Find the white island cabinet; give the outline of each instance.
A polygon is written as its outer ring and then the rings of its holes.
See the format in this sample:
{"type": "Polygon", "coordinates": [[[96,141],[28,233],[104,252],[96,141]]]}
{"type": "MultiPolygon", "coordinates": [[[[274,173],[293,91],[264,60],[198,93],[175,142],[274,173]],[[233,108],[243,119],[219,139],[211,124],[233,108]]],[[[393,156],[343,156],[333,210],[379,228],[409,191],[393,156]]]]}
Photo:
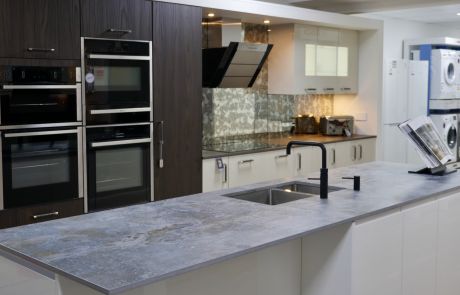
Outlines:
{"type": "Polygon", "coordinates": [[[351,290],[353,295],[401,295],[402,275],[402,217],[399,209],[362,220],[356,222],[353,231],[352,270],[352,283],[351,290]]]}
{"type": "Polygon", "coordinates": [[[451,196],[446,197],[439,200],[438,234],[437,257],[438,266],[437,271],[437,295],[456,295],[460,294],[460,192],[451,196]]]}

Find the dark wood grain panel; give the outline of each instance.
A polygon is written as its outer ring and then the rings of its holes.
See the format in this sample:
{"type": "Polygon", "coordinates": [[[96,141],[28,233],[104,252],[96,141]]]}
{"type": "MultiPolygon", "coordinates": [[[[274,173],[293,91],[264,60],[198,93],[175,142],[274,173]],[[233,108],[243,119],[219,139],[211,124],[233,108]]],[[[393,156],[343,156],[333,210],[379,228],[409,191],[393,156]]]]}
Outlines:
{"type": "Polygon", "coordinates": [[[84,213],[84,200],[81,198],[61,202],[53,203],[49,203],[35,206],[19,208],[16,209],[17,213],[17,225],[22,225],[40,222],[56,219],[80,215],[84,213]],[[49,213],[57,212],[60,213],[56,216],[41,217],[36,219],[33,218],[34,215],[48,214],[49,213]]]}
{"type": "Polygon", "coordinates": [[[0,57],[23,57],[24,47],[25,16],[24,14],[25,6],[25,1],[19,0],[0,0],[0,57]]]}
{"type": "Polygon", "coordinates": [[[70,59],[80,59],[80,15],[79,0],[21,0],[26,2],[25,7],[25,15],[26,25],[24,34],[25,48],[32,48],[55,49],[55,52],[30,52],[25,50],[24,54],[26,58],[47,58],[70,59]]]}
{"type": "Polygon", "coordinates": [[[40,58],[63,59],[80,59],[80,17],[79,0],[0,0],[0,57],[15,58],[40,58]],[[46,49],[54,49],[54,52],[31,52],[27,50],[29,48],[46,49]]]}
{"type": "Polygon", "coordinates": [[[154,118],[156,122],[164,121],[164,168],[158,168],[159,148],[158,143],[160,132],[157,124],[156,132],[155,159],[155,199],[158,200],[201,192],[202,184],[201,140],[202,136],[201,83],[202,70],[201,59],[201,51],[202,34],[201,23],[202,13],[200,8],[160,2],[155,2],[153,11],[154,27],[153,37],[154,57],[154,118]]]}
{"type": "Polygon", "coordinates": [[[81,0],[82,22],[82,36],[86,37],[109,38],[116,38],[136,40],[151,40],[152,34],[152,1],[146,0],[81,0]],[[126,34],[106,32],[110,28],[122,30],[132,30],[132,33],[126,34]]]}
{"type": "Polygon", "coordinates": [[[0,213],[0,229],[6,228],[13,227],[18,225],[17,220],[17,212],[15,209],[12,209],[8,210],[1,210],[0,213]]]}

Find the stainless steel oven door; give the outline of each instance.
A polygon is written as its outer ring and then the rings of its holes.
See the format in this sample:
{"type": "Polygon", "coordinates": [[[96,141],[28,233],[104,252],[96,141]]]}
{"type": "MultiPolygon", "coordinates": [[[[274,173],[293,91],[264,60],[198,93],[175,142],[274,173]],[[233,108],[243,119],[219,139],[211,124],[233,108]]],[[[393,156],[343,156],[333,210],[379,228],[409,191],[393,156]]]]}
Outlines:
{"type": "Polygon", "coordinates": [[[128,138],[116,140],[110,140],[90,141],[86,143],[87,149],[87,181],[88,203],[88,210],[92,211],[113,208],[151,201],[153,168],[152,165],[152,148],[153,142],[152,137],[147,134],[149,136],[138,138],[128,138]]]}
{"type": "Polygon", "coordinates": [[[10,208],[83,197],[83,169],[82,146],[82,126],[68,129],[57,128],[36,130],[20,130],[6,131],[1,134],[3,185],[2,193],[4,208],[10,208]]]}
{"type": "Polygon", "coordinates": [[[81,124],[82,119],[81,98],[81,84],[78,83],[73,85],[2,85],[0,92],[0,118],[2,129],[32,128],[43,127],[69,126],[81,124]]]}
{"type": "Polygon", "coordinates": [[[152,90],[151,67],[151,56],[135,56],[90,54],[86,56],[84,81],[85,85],[86,124],[90,125],[123,123],[146,122],[151,121],[152,117],[152,90]]]}

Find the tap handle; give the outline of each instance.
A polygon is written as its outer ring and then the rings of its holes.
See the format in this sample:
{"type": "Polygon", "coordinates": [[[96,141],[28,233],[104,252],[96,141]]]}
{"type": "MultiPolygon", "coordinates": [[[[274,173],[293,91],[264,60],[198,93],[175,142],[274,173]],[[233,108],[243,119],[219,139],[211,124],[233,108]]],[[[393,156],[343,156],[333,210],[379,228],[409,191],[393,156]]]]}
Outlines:
{"type": "Polygon", "coordinates": [[[354,191],[360,191],[360,176],[355,176],[353,177],[344,177],[341,179],[352,180],[354,181],[354,183],[353,187],[354,191]]]}

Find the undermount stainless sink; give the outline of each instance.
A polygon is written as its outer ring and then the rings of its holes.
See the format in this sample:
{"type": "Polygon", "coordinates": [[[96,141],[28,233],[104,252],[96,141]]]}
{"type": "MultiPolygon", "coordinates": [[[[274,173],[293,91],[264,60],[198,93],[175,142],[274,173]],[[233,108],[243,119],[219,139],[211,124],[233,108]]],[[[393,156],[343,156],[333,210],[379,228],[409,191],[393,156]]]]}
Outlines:
{"type": "MultiPolygon", "coordinates": [[[[299,182],[293,182],[272,187],[268,187],[259,189],[246,191],[224,195],[224,196],[237,199],[269,205],[277,205],[319,195],[319,185],[299,182]]],[[[343,189],[336,187],[329,187],[329,193],[343,189]]]]}
{"type": "MultiPolygon", "coordinates": [[[[320,186],[316,184],[299,182],[293,182],[291,183],[286,184],[276,187],[276,188],[284,191],[288,191],[302,193],[317,195],[321,194],[320,193],[320,186]]],[[[330,186],[329,185],[328,190],[329,193],[337,191],[343,190],[343,188],[330,186]]]]}

